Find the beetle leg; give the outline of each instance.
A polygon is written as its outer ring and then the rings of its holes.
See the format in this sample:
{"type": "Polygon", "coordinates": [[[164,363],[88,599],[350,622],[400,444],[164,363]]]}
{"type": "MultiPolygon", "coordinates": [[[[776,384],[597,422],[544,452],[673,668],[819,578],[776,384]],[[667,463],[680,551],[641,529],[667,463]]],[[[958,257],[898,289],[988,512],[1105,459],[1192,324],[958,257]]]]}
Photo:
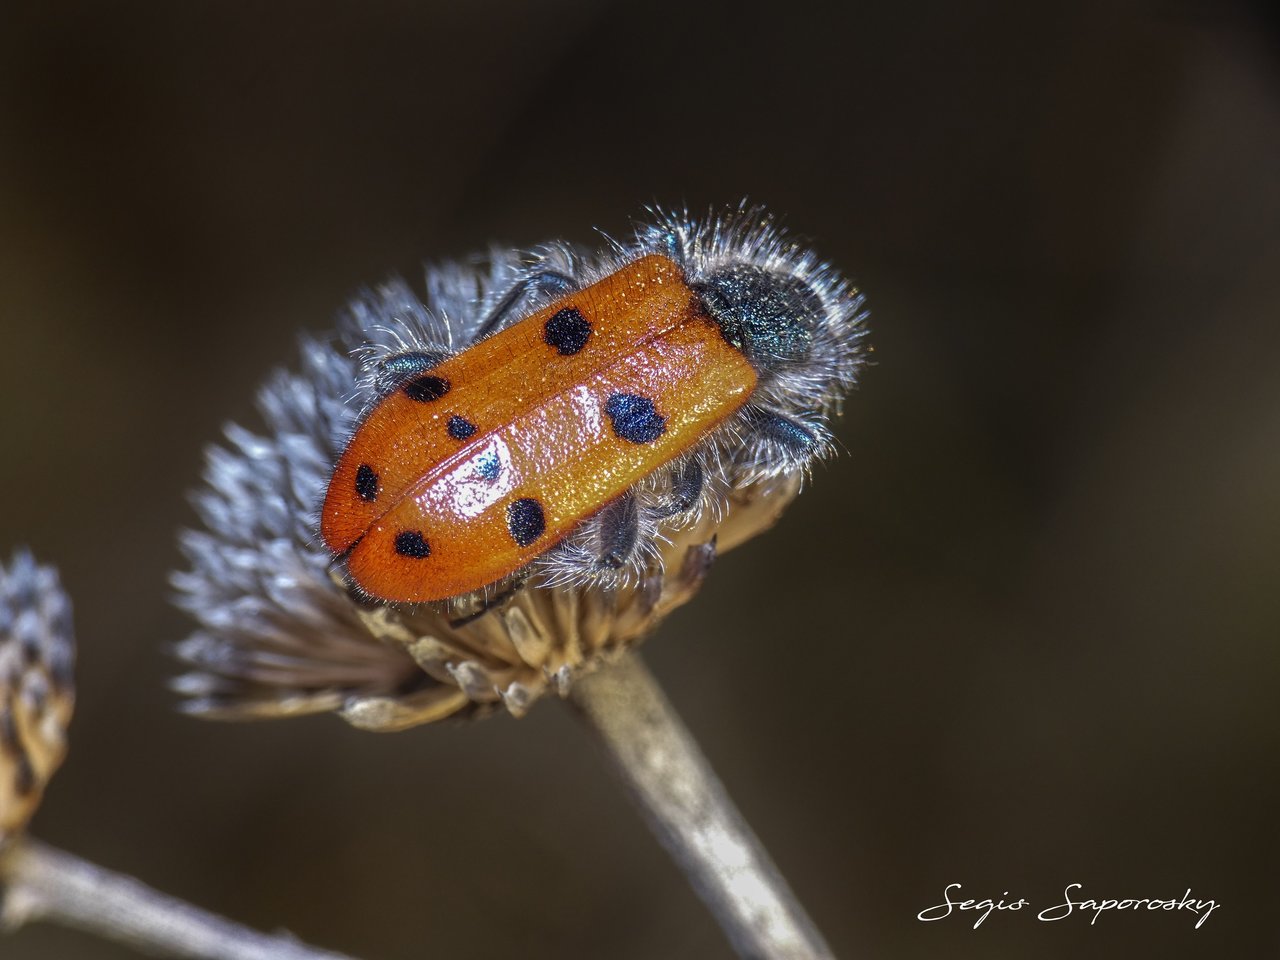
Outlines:
{"type": "Polygon", "coordinates": [[[666,518],[689,511],[696,505],[702,493],[705,478],[702,466],[696,458],[691,457],[670,471],[671,486],[668,498],[658,509],[655,516],[659,518],[666,518]]]}
{"type": "Polygon", "coordinates": [[[806,426],[797,421],[762,407],[752,406],[746,408],[744,413],[754,429],[763,436],[799,454],[809,453],[820,444],[819,438],[806,426]]]}
{"type": "Polygon", "coordinates": [[[596,562],[601,569],[617,570],[624,566],[630,558],[635,548],[639,535],[639,511],[635,496],[628,491],[605,507],[596,517],[599,550],[596,562]]]}
{"type": "Polygon", "coordinates": [[[447,357],[447,353],[432,351],[413,351],[391,355],[378,362],[374,375],[376,390],[380,396],[392,392],[405,382],[417,375],[436,366],[447,357]]]}
{"type": "Polygon", "coordinates": [[[496,330],[526,296],[533,294],[550,294],[563,297],[577,289],[577,284],[571,277],[557,271],[543,270],[528,275],[517,281],[496,305],[475,332],[474,339],[479,340],[496,330]]]}
{"type": "Polygon", "coordinates": [[[799,419],[789,417],[763,407],[747,406],[743,412],[746,422],[753,434],[754,443],[747,446],[743,459],[759,467],[789,469],[806,467],[811,461],[823,455],[831,443],[826,433],[799,419]]]}
{"type": "Polygon", "coordinates": [[[476,609],[464,614],[454,616],[448,621],[450,628],[456,628],[464,626],[478,619],[491,611],[504,605],[516,595],[524,587],[524,578],[520,577],[504,589],[491,595],[487,592],[475,599],[476,609]]]}

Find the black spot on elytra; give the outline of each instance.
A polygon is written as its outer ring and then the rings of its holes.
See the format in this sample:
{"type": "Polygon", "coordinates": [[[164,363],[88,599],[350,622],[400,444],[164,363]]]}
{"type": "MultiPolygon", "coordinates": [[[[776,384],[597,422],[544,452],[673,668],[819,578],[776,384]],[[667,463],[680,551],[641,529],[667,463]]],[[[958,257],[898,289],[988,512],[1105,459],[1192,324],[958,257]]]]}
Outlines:
{"type": "Polygon", "coordinates": [[[403,389],[406,395],[411,399],[417,402],[428,402],[437,400],[447,394],[450,388],[449,380],[433,375],[424,375],[405,385],[403,389]]]}
{"type": "Polygon", "coordinates": [[[665,432],[665,418],[657,413],[652,400],[635,394],[615,393],[610,396],[605,405],[605,413],[610,417],[615,434],[621,438],[633,443],[639,444],[653,442],[665,432]]]}
{"type": "Polygon", "coordinates": [[[545,342],[556,348],[559,353],[566,356],[576,354],[588,343],[592,330],[591,325],[576,307],[567,307],[560,310],[546,321],[544,329],[545,342]]]}
{"type": "Polygon", "coordinates": [[[537,499],[530,498],[521,498],[508,505],[507,512],[508,528],[513,539],[522,547],[527,547],[539,538],[545,532],[545,518],[542,506],[537,499]]]}
{"type": "Polygon", "coordinates": [[[456,415],[450,418],[447,424],[447,430],[450,436],[457,440],[464,440],[474,435],[477,429],[476,425],[464,418],[456,415]]]}
{"type": "Polygon", "coordinates": [[[474,462],[477,472],[482,479],[492,481],[497,479],[501,471],[501,462],[496,452],[489,448],[475,458],[474,462]]]}
{"type": "Polygon", "coordinates": [[[420,559],[428,557],[431,552],[430,547],[424,535],[419,531],[402,531],[395,536],[395,549],[398,554],[407,558],[420,559]]]}
{"type": "Polygon", "coordinates": [[[359,497],[366,502],[371,502],[377,499],[379,479],[377,474],[368,464],[361,464],[357,469],[355,481],[355,489],[359,497]]]}

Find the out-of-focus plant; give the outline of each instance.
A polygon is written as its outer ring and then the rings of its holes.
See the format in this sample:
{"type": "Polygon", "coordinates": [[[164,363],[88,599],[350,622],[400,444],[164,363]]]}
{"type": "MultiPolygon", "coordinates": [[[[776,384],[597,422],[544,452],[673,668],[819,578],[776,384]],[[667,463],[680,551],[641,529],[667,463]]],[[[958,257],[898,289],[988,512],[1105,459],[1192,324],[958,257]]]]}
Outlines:
{"type": "Polygon", "coordinates": [[[11,931],[31,921],[42,920],[66,924],[139,947],[150,953],[220,960],[341,960],[341,955],[310,948],[292,938],[258,933],[154,890],[134,880],[45,845],[26,833],[50,778],[66,756],[67,730],[74,704],[74,640],[70,602],[53,567],[37,564],[28,551],[17,551],[7,569],[0,563],[0,928],[11,931]]]}

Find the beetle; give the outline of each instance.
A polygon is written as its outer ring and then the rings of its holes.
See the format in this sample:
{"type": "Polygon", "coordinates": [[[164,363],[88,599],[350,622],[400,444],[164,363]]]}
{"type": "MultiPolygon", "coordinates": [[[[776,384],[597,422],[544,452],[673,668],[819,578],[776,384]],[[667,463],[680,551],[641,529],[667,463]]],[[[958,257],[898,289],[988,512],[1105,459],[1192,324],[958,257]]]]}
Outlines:
{"type": "Polygon", "coordinates": [[[396,283],[352,306],[361,330],[383,330],[383,342],[362,344],[367,406],[337,462],[321,509],[320,533],[357,587],[371,597],[394,602],[442,601],[539,573],[546,582],[610,585],[646,563],[664,524],[688,523],[704,510],[721,506],[728,488],[806,469],[832,448],[827,423],[864,362],[862,297],[835,271],[785,236],[758,209],[699,221],[660,213],[633,238],[592,257],[563,244],[547,244],[530,255],[494,254],[487,274],[446,266],[430,276],[428,305],[420,303],[396,283]]]}

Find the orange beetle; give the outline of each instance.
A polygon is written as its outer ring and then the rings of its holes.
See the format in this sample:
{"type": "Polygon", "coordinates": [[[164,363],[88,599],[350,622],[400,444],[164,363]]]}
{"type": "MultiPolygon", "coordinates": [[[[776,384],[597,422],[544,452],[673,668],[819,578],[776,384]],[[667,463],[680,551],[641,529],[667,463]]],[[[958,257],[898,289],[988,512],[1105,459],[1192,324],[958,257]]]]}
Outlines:
{"type": "MultiPolygon", "coordinates": [[[[548,305],[447,358],[427,352],[402,353],[384,364],[392,380],[355,432],[334,470],[321,514],[321,534],[358,586],[373,597],[402,602],[437,601],[462,595],[501,581],[550,551],[651,474],[689,454],[732,417],[739,419],[735,434],[758,433],[760,448],[790,469],[820,454],[826,440],[807,395],[793,414],[748,406],[763,377],[773,385],[807,375],[802,365],[815,359],[815,335],[832,314],[812,281],[736,263],[691,280],[678,244],[659,251],[643,249],[596,282],[576,290],[569,278],[557,278],[564,293],[548,305]]],[[[841,373],[819,349],[817,358],[838,389],[841,373]]],[[[845,321],[853,349],[857,320],[845,321]]],[[[518,288],[499,309],[508,309],[518,299],[518,288]]]]}

